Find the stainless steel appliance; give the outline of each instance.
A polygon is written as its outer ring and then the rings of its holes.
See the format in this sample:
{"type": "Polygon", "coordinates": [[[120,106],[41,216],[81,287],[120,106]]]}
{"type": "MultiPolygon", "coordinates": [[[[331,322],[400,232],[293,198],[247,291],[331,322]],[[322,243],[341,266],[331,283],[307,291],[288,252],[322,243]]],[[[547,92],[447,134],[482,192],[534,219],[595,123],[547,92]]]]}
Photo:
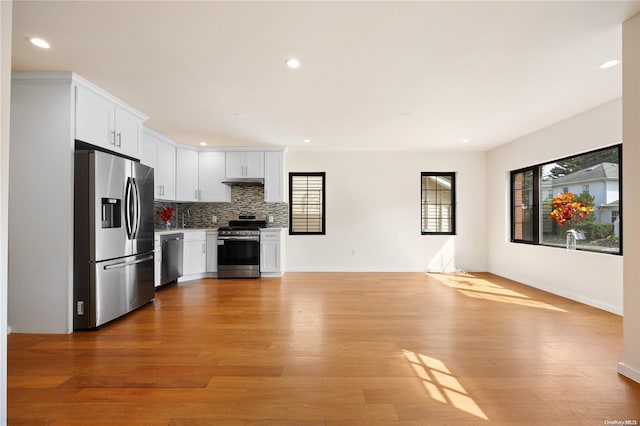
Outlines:
{"type": "Polygon", "coordinates": [[[173,233],[171,234],[164,234],[160,236],[162,261],[161,262],[161,276],[160,285],[164,285],[175,281],[183,275],[183,261],[184,239],[184,233],[173,233]]]}
{"type": "Polygon", "coordinates": [[[153,169],[134,161],[99,151],[79,150],[75,152],[74,183],[74,329],[89,329],[98,327],[154,300],[154,228],[153,213],[154,179],[153,169]]]}
{"type": "Polygon", "coordinates": [[[260,228],[266,227],[266,216],[262,215],[238,215],[230,218],[229,222],[229,226],[219,228],[218,233],[218,278],[256,278],[260,277],[260,228]]]}

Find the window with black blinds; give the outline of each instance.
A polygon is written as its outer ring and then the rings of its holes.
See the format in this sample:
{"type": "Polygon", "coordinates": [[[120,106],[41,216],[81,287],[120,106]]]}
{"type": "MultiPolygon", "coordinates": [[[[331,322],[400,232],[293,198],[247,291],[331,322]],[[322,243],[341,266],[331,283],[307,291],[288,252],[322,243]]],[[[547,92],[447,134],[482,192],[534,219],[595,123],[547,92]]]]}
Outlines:
{"type": "Polygon", "coordinates": [[[317,172],[315,173],[289,173],[289,233],[293,235],[296,234],[325,234],[325,172],[317,172]]]}

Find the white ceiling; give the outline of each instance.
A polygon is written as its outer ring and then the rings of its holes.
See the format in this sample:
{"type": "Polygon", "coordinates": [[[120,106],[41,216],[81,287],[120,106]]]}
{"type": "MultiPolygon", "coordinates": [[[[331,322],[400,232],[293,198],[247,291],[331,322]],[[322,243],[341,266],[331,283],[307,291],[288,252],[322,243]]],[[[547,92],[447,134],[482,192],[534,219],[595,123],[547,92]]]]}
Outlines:
{"type": "Polygon", "coordinates": [[[581,1],[563,2],[299,2],[189,2],[147,1],[137,2],[13,1],[13,69],[17,71],[72,70],[149,115],[148,126],[181,143],[219,145],[283,145],[295,149],[324,150],[485,150],[505,143],[621,96],[621,66],[601,71],[598,65],[611,58],[621,58],[621,23],[640,11],[640,2],[581,1]],[[26,36],[43,36],[53,47],[41,50],[27,43],[26,36]],[[298,70],[287,69],[284,61],[294,55],[303,63],[298,70]]]}

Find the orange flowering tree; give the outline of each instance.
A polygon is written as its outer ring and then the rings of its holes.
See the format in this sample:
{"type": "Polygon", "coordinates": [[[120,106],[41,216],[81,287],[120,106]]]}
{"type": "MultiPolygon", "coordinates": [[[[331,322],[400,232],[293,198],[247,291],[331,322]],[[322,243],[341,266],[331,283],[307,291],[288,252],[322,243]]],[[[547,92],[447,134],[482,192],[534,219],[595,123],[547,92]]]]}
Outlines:
{"type": "Polygon", "coordinates": [[[566,193],[559,192],[551,202],[552,212],[551,210],[550,219],[556,222],[561,226],[563,226],[567,223],[575,219],[579,220],[585,218],[590,213],[594,211],[593,207],[587,206],[580,202],[574,201],[574,194],[570,192],[566,193]]]}

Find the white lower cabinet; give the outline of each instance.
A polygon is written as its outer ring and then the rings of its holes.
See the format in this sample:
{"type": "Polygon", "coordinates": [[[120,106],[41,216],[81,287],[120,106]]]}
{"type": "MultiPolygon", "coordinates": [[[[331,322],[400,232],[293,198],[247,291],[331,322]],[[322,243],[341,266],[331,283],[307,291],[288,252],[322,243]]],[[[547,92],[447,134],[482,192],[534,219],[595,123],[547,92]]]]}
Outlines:
{"type": "Polygon", "coordinates": [[[213,232],[209,231],[206,235],[206,272],[211,273],[217,273],[217,258],[218,248],[217,246],[218,232],[213,232]]]}
{"type": "Polygon", "coordinates": [[[284,267],[283,262],[283,251],[284,245],[282,229],[277,228],[261,230],[260,241],[260,269],[261,275],[266,277],[273,276],[282,276],[282,271],[284,267]]]}
{"type": "Polygon", "coordinates": [[[160,236],[156,234],[154,237],[154,286],[159,288],[161,281],[161,274],[162,254],[160,236]]]}
{"type": "Polygon", "coordinates": [[[206,269],[206,231],[190,231],[188,232],[184,232],[183,267],[183,276],[185,276],[204,273],[206,269]]]}

